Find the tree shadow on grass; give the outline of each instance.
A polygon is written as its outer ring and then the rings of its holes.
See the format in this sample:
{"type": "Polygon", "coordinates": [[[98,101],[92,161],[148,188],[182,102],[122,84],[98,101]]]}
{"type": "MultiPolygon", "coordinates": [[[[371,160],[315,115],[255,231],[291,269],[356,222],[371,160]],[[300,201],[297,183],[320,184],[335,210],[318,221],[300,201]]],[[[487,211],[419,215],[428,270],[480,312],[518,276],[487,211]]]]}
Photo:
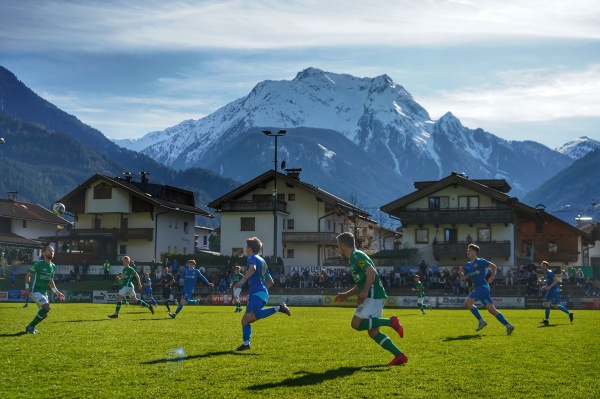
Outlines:
{"type": "Polygon", "coordinates": [[[480,339],[482,339],[483,335],[479,334],[473,334],[469,335],[463,335],[455,337],[447,337],[442,341],[447,342],[463,340],[480,339]]]}
{"type": "MultiPolygon", "coordinates": [[[[140,363],[143,365],[149,365],[165,363],[171,363],[185,361],[189,361],[189,360],[206,358],[215,356],[232,355],[239,355],[242,353],[234,350],[229,351],[210,352],[196,355],[175,356],[168,354],[165,358],[159,359],[140,363]]],[[[258,354],[254,354],[244,353],[244,356],[258,356],[258,354]]]]}
{"type": "Polygon", "coordinates": [[[294,387],[314,385],[322,383],[322,382],[350,376],[359,371],[382,371],[389,370],[391,367],[378,365],[379,366],[351,367],[341,367],[320,373],[301,371],[294,373],[297,375],[301,374],[300,376],[288,378],[278,382],[253,385],[248,387],[249,390],[262,390],[271,388],[288,387],[294,387]]]}

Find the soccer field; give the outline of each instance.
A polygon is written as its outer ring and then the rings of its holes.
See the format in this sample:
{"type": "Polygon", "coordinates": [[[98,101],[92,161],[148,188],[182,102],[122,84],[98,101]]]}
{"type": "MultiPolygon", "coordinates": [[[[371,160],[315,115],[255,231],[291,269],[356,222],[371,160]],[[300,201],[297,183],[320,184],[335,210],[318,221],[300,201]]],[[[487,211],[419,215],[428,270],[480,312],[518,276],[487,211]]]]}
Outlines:
{"type": "Polygon", "coordinates": [[[389,326],[381,329],[408,355],[407,365],[392,367],[385,366],[394,357],[370,339],[365,331],[357,332],[349,327],[354,308],[295,307],[291,317],[279,313],[254,323],[251,351],[235,352],[241,342],[240,313],[234,313],[234,307],[214,306],[186,306],[175,320],[168,317],[165,306],[159,306],[154,316],[146,309],[131,305],[122,308],[118,319],[108,319],[115,305],[54,303],[47,319],[38,325],[39,334],[25,334],[24,329],[38,311],[34,303],[24,309],[22,303],[2,303],[0,307],[0,381],[0,398],[371,398],[599,398],[600,392],[597,376],[600,366],[600,311],[576,311],[573,324],[564,313],[552,310],[549,327],[542,326],[543,310],[503,310],[504,315],[516,328],[512,336],[506,336],[504,327],[486,312],[482,312],[489,326],[475,333],[476,321],[468,310],[433,310],[422,316],[417,309],[385,309],[384,316],[398,315],[405,328],[405,337],[401,340],[389,326]]]}

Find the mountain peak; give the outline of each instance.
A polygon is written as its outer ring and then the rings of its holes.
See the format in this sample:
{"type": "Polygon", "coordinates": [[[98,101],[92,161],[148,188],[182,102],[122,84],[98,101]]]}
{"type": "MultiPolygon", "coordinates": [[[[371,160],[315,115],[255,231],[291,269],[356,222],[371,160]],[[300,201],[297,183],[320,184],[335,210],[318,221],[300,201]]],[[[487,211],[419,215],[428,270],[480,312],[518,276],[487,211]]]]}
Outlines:
{"type": "Polygon", "coordinates": [[[590,138],[586,136],[582,136],[574,140],[570,141],[559,147],[554,150],[558,152],[568,156],[573,159],[577,159],[581,158],[590,152],[591,152],[600,148],[600,142],[596,140],[590,138]]]}

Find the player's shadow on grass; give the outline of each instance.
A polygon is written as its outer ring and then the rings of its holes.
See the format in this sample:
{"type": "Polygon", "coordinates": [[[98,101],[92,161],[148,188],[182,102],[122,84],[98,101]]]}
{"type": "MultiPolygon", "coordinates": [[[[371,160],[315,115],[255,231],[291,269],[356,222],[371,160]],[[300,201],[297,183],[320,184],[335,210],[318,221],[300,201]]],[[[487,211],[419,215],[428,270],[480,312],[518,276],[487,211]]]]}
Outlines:
{"type": "MultiPolygon", "coordinates": [[[[181,357],[168,357],[140,363],[143,365],[147,365],[167,363],[171,363],[191,360],[195,359],[199,359],[216,356],[231,355],[231,354],[238,355],[242,352],[232,351],[220,351],[218,352],[211,352],[195,355],[188,355],[181,357]]],[[[257,354],[245,353],[244,352],[244,356],[258,356],[257,354]]]]}
{"type": "Polygon", "coordinates": [[[16,337],[20,336],[25,335],[28,333],[24,331],[20,331],[15,333],[9,334],[0,334],[0,337],[16,337]]]}
{"type": "Polygon", "coordinates": [[[447,337],[442,341],[447,342],[464,340],[478,339],[482,339],[483,335],[479,334],[473,334],[469,335],[463,335],[455,337],[447,337]]]}
{"type": "Polygon", "coordinates": [[[301,376],[288,378],[279,382],[260,384],[249,386],[248,389],[253,390],[262,390],[272,388],[277,388],[282,386],[291,387],[307,386],[320,384],[326,381],[350,376],[359,371],[382,371],[391,369],[387,366],[366,366],[364,367],[341,367],[336,369],[328,370],[322,373],[307,372],[301,371],[294,374],[302,374],[301,376]]]}
{"type": "Polygon", "coordinates": [[[555,324],[543,324],[538,327],[539,328],[543,328],[556,327],[559,325],[555,324]]]}

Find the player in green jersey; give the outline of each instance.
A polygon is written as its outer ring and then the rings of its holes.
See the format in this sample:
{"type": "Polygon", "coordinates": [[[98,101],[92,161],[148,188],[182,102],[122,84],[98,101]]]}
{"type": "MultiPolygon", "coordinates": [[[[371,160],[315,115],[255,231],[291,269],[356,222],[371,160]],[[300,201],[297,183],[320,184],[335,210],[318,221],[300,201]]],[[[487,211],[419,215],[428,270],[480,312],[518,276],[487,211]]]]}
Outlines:
{"type": "Polygon", "coordinates": [[[408,361],[406,356],[392,341],[389,337],[380,331],[380,326],[389,326],[397,332],[402,339],[404,332],[403,327],[396,316],[389,318],[382,318],[382,312],[387,294],[371,259],[363,252],[355,249],[355,239],[352,233],[346,232],[337,236],[338,246],[343,256],[349,259],[351,269],[351,273],[356,285],[348,291],[336,294],[335,302],[343,302],[349,297],[357,295],[357,308],[351,323],[352,328],[358,331],[367,330],[368,334],[375,342],[395,356],[387,365],[401,365],[408,361]]]}
{"type": "Polygon", "coordinates": [[[123,286],[118,293],[116,309],[114,314],[107,316],[110,318],[118,318],[118,315],[121,308],[123,299],[129,296],[133,304],[139,304],[139,306],[148,308],[154,315],[154,310],[152,305],[147,303],[143,299],[138,300],[134,289],[133,280],[136,278],[138,289],[142,290],[142,286],[140,278],[136,270],[130,266],[131,260],[129,256],[123,256],[123,267],[121,281],[123,282],[123,286]]]}
{"type": "Polygon", "coordinates": [[[238,282],[243,279],[244,275],[241,272],[241,267],[236,265],[234,269],[234,273],[231,277],[231,281],[230,288],[233,287],[232,298],[232,303],[236,304],[235,312],[241,312],[242,310],[241,303],[239,299],[241,293],[242,287],[235,287],[238,282]]]}
{"type": "Polygon", "coordinates": [[[58,290],[53,279],[55,273],[56,267],[52,261],[54,254],[54,248],[49,245],[44,248],[43,255],[43,260],[36,261],[28,271],[25,280],[25,291],[26,296],[31,298],[38,306],[38,312],[30,324],[26,326],[26,333],[34,334],[38,332],[35,328],[47,315],[50,310],[50,305],[48,299],[47,291],[49,287],[61,301],[65,299],[64,294],[58,290]]]}
{"type": "Polygon", "coordinates": [[[416,286],[416,288],[412,288],[412,291],[416,291],[417,293],[417,298],[419,309],[421,310],[422,314],[425,314],[424,307],[426,306],[431,310],[433,309],[432,308],[428,301],[426,305],[425,304],[426,295],[425,292],[424,287],[418,275],[414,275],[414,279],[416,286]]]}

